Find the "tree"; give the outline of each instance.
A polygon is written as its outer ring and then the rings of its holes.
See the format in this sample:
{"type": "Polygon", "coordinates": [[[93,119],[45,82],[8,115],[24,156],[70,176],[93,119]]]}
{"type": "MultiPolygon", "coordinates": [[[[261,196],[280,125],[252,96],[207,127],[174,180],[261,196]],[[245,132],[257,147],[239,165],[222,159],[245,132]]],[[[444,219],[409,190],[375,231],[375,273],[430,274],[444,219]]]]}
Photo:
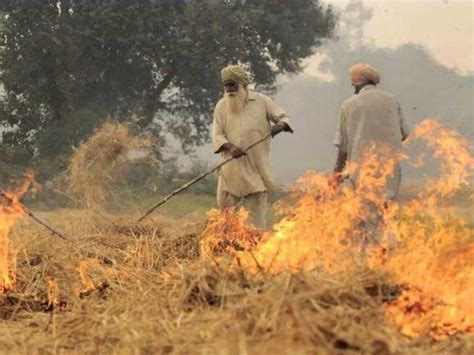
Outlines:
{"type": "Polygon", "coordinates": [[[269,92],[275,89],[275,79],[278,74],[299,72],[301,59],[309,56],[320,43],[320,39],[331,36],[335,23],[335,17],[330,7],[325,8],[315,0],[290,0],[282,1],[256,0],[252,1],[215,1],[203,4],[190,2],[116,3],[85,4],[79,1],[66,2],[59,6],[55,0],[40,5],[12,3],[0,6],[0,12],[4,14],[0,71],[6,93],[0,103],[0,118],[2,123],[15,129],[4,134],[4,143],[26,150],[34,158],[67,151],[90,133],[94,126],[107,119],[133,120],[140,129],[152,131],[163,145],[163,134],[168,131],[180,140],[184,148],[201,144],[207,139],[213,106],[221,94],[218,72],[226,64],[239,62],[248,66],[254,76],[257,88],[269,92]]]}

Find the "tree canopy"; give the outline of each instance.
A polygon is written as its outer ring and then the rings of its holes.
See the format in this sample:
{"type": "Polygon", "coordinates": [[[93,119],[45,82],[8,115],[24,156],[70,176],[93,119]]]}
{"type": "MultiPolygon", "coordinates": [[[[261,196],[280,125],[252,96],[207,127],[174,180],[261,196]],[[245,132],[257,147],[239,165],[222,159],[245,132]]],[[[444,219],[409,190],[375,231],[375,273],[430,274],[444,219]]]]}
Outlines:
{"type": "Polygon", "coordinates": [[[24,149],[33,158],[67,151],[89,135],[92,129],[106,119],[132,121],[141,129],[153,132],[162,145],[165,132],[171,133],[180,140],[184,148],[205,143],[214,104],[221,94],[219,76],[220,68],[231,63],[242,63],[252,71],[257,88],[271,92],[279,73],[294,73],[300,70],[301,59],[311,55],[322,39],[331,36],[335,23],[335,16],[330,7],[325,7],[315,0],[292,0],[280,1],[257,0],[253,1],[211,1],[204,3],[187,2],[119,3],[114,2],[94,4],[77,1],[65,2],[59,5],[54,1],[34,5],[14,3],[0,5],[2,16],[0,79],[6,91],[0,102],[0,118],[3,125],[14,128],[3,134],[3,143],[17,149],[24,149]]]}

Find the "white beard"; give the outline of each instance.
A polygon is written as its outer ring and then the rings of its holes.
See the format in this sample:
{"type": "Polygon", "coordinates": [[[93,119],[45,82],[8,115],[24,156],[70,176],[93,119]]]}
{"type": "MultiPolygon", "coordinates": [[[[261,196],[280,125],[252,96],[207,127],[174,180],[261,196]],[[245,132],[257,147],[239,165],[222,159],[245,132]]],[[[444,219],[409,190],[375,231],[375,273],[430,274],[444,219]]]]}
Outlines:
{"type": "Polygon", "coordinates": [[[224,94],[225,108],[225,112],[228,113],[238,114],[242,111],[245,105],[248,93],[248,90],[240,86],[238,92],[234,93],[226,93],[224,94]]]}

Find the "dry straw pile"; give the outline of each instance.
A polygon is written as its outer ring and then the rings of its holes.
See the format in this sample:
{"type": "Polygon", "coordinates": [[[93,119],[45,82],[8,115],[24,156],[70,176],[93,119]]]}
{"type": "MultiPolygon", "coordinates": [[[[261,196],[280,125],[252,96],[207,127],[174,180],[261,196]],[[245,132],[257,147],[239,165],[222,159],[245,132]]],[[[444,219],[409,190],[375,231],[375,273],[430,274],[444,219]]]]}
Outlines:
{"type": "Polygon", "coordinates": [[[139,229],[129,227],[136,216],[118,216],[114,227],[99,223],[89,211],[62,210],[43,216],[53,221],[73,239],[72,243],[56,240],[26,220],[19,222],[12,234],[15,244],[21,251],[17,257],[17,284],[13,292],[0,296],[0,353],[105,353],[134,354],[157,353],[265,354],[286,353],[311,354],[361,353],[380,354],[473,353],[473,337],[457,336],[443,342],[435,342],[427,338],[414,341],[403,337],[384,317],[383,304],[394,295],[388,277],[363,270],[335,278],[318,272],[284,273],[274,276],[262,272],[254,276],[230,263],[226,258],[202,259],[199,242],[204,225],[202,221],[190,221],[177,227],[177,221],[154,215],[139,229]]]}
{"type": "Polygon", "coordinates": [[[113,190],[125,177],[130,165],[130,155],[134,152],[143,152],[149,150],[152,144],[152,140],[130,136],[128,125],[116,123],[105,123],[101,128],[97,129],[90,139],[75,150],[72,156],[69,167],[69,193],[84,204],[84,206],[97,211],[103,211],[112,198],[113,190]]]}

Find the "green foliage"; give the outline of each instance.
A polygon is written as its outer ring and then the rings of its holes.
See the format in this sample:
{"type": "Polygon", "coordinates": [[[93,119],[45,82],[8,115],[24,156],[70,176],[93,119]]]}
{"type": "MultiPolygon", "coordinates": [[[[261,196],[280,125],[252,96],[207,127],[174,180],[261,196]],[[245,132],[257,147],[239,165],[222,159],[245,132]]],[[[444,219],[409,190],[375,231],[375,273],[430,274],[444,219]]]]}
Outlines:
{"type": "Polygon", "coordinates": [[[71,113],[70,114],[67,121],[60,122],[56,122],[50,125],[47,130],[41,130],[37,135],[37,146],[40,152],[48,156],[54,155],[58,152],[69,154],[73,146],[78,146],[83,138],[89,136],[93,130],[98,117],[104,117],[104,114],[88,107],[82,107],[71,113]]]}
{"type": "Polygon", "coordinates": [[[0,119],[2,123],[16,129],[4,135],[4,142],[10,146],[25,149],[35,158],[65,153],[90,133],[93,128],[111,116],[118,121],[133,119],[139,128],[151,130],[162,145],[164,132],[169,132],[180,140],[184,149],[203,143],[208,137],[208,128],[213,106],[221,94],[218,72],[226,64],[239,62],[247,65],[254,74],[257,87],[267,91],[273,90],[276,76],[280,73],[294,73],[300,69],[300,59],[310,55],[320,39],[330,36],[334,27],[335,15],[313,0],[261,1],[214,1],[210,3],[115,3],[87,4],[77,1],[62,2],[60,12],[55,0],[41,5],[10,3],[0,5],[2,35],[0,73],[7,93],[0,103],[0,119]]]}
{"type": "MultiPolygon", "coordinates": [[[[216,201],[214,196],[189,193],[183,193],[172,199],[155,212],[159,214],[176,218],[183,218],[192,215],[204,218],[207,211],[212,208],[216,208],[216,201]]],[[[151,205],[156,202],[156,200],[150,201],[150,204],[144,205],[143,203],[143,210],[145,210],[151,205]]]]}
{"type": "Polygon", "coordinates": [[[20,178],[23,174],[28,168],[27,165],[29,153],[24,149],[14,149],[7,145],[0,143],[0,189],[6,189],[10,186],[10,182],[16,178],[20,178]]]}
{"type": "MultiPolygon", "coordinates": [[[[204,195],[215,196],[217,188],[217,182],[218,178],[216,173],[212,173],[205,178],[194,185],[190,189],[190,191],[196,194],[200,194],[204,195]]],[[[192,166],[189,172],[186,177],[188,181],[210,170],[211,166],[207,164],[200,162],[195,162],[192,166]]]]}

